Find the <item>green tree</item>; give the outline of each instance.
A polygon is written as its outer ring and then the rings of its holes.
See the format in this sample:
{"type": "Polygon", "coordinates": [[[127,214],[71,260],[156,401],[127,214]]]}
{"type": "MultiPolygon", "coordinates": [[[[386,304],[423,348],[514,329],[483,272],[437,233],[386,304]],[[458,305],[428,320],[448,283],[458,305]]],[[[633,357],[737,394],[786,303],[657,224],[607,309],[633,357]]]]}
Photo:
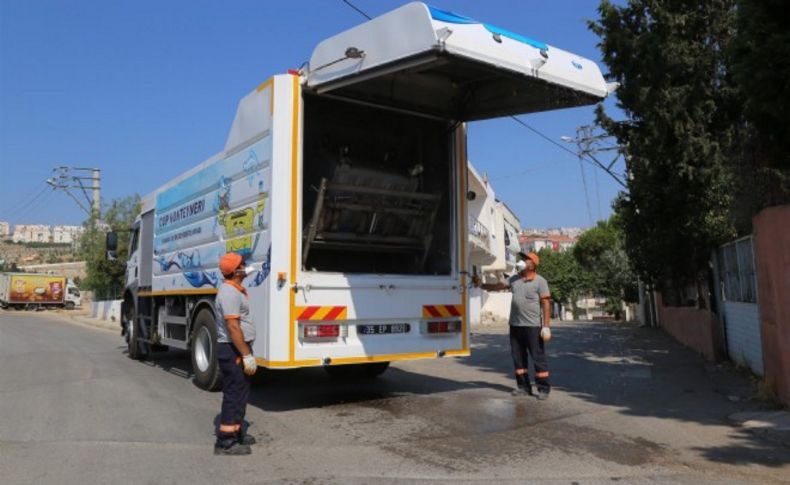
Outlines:
{"type": "Polygon", "coordinates": [[[82,282],[82,287],[94,291],[97,299],[108,299],[119,298],[125,282],[125,276],[126,262],[128,258],[129,230],[140,210],[140,198],[137,194],[113,200],[105,212],[102,224],[97,223],[95,219],[91,218],[84,223],[85,231],[80,239],[79,248],[80,258],[86,261],[86,276],[82,282]],[[107,230],[115,231],[118,235],[118,258],[112,262],[106,258],[105,237],[107,230]]]}
{"type": "Polygon", "coordinates": [[[790,163],[790,88],[786,82],[790,77],[790,18],[787,14],[787,2],[780,0],[737,0],[737,31],[730,48],[733,77],[737,82],[747,118],[757,130],[755,134],[760,150],[766,157],[766,165],[787,168],[790,163]]]}
{"type": "Polygon", "coordinates": [[[647,283],[662,282],[669,278],[695,279],[707,266],[711,248],[734,236],[735,230],[730,211],[735,187],[731,168],[740,151],[739,105],[736,89],[727,69],[725,51],[735,26],[734,0],[672,0],[661,2],[650,0],[630,0],[622,7],[605,0],[599,6],[600,19],[588,25],[600,38],[604,61],[609,69],[608,78],[619,83],[616,103],[629,119],[617,123],[598,106],[597,121],[625,147],[626,167],[629,174],[628,192],[620,194],[613,205],[625,230],[625,249],[636,271],[647,283]]]}
{"type": "Polygon", "coordinates": [[[614,215],[608,220],[598,222],[596,226],[584,232],[579,238],[573,248],[573,256],[583,270],[589,274],[590,288],[592,293],[606,297],[606,310],[619,318],[623,301],[634,302],[638,300],[637,285],[637,278],[632,268],[624,248],[624,232],[618,217],[614,215]]]}
{"type": "Polygon", "coordinates": [[[751,216],[762,207],[790,203],[790,86],[787,82],[790,77],[790,17],[786,14],[787,2],[775,0],[736,0],[737,31],[730,45],[730,68],[737,84],[747,126],[749,130],[748,149],[744,153],[741,162],[734,167],[738,189],[737,196],[738,219],[750,221],[751,216]]]}
{"type": "Polygon", "coordinates": [[[543,248],[538,253],[540,261],[539,273],[547,280],[553,300],[568,306],[572,309],[574,318],[578,318],[578,311],[576,304],[580,297],[588,293],[592,285],[591,276],[585,269],[580,266],[570,251],[553,251],[547,248],[543,248]]]}
{"type": "Polygon", "coordinates": [[[7,262],[3,261],[5,262],[0,263],[0,272],[20,272],[20,271],[16,263],[17,262],[7,262]]]}

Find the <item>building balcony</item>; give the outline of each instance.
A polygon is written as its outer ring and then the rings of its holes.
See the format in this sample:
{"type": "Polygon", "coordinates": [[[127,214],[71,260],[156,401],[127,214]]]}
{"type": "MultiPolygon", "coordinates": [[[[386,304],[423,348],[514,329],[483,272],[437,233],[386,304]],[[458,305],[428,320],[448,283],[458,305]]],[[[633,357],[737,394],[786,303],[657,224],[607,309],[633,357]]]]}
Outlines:
{"type": "Polygon", "coordinates": [[[488,228],[476,218],[470,216],[468,222],[468,230],[470,246],[470,263],[479,266],[491,264],[497,259],[492,246],[491,234],[488,228]]]}

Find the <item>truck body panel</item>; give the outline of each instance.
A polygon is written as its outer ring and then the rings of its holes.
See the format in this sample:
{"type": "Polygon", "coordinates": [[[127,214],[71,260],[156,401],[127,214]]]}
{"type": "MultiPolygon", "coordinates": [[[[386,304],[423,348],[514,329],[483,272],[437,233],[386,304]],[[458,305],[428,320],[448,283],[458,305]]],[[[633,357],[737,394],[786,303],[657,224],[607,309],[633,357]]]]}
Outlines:
{"type": "Polygon", "coordinates": [[[413,2],[327,39],[317,45],[311,57],[307,85],[319,92],[394,106],[439,117],[469,121],[594,103],[607,96],[607,85],[597,65],[592,61],[533,39],[456,14],[413,2]]]}

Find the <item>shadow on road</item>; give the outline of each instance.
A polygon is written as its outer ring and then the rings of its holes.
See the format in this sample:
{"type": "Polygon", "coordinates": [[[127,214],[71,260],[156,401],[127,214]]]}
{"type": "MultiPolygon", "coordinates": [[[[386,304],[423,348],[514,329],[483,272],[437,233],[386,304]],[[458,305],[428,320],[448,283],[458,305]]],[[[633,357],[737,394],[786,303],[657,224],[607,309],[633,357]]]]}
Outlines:
{"type": "Polygon", "coordinates": [[[249,403],[269,412],[276,412],[379,400],[407,395],[425,395],[449,392],[464,389],[488,388],[498,390],[508,389],[499,385],[482,381],[459,381],[412,372],[392,367],[379,377],[372,379],[334,379],[321,368],[311,368],[288,370],[262,370],[256,377],[249,403]]]}
{"type": "MultiPolygon", "coordinates": [[[[499,391],[509,391],[510,388],[489,382],[479,381],[459,381],[412,372],[391,366],[385,373],[377,378],[340,379],[332,377],[321,368],[309,368],[280,370],[260,369],[254,378],[249,404],[268,412],[278,412],[378,400],[407,395],[424,395],[442,393],[465,389],[487,388],[499,391]]],[[[193,378],[189,353],[180,349],[163,352],[153,352],[142,364],[161,369],[169,373],[185,379],[193,378]]]]}
{"type": "MultiPolygon", "coordinates": [[[[790,449],[770,440],[734,426],[726,419],[729,415],[741,411],[765,409],[766,405],[751,400],[756,387],[748,378],[733,371],[729,365],[708,363],[703,358],[674,341],[661,330],[608,322],[561,323],[554,327],[553,338],[548,348],[552,386],[585,401],[621,408],[622,414],[649,417],[708,425],[732,425],[730,437],[736,444],[696,449],[712,462],[743,464],[754,463],[774,467],[790,464],[790,449]]],[[[474,335],[472,356],[461,361],[478,369],[512,377],[512,365],[509,361],[509,337],[503,333],[474,335]]]]}
{"type": "MultiPolygon", "coordinates": [[[[728,444],[697,449],[708,461],[733,464],[759,464],[778,468],[790,464],[790,450],[786,446],[733,425],[726,418],[735,412],[761,410],[767,406],[751,400],[755,386],[748,378],[733,371],[728,365],[708,363],[695,353],[681,346],[659,329],[640,328],[625,324],[595,322],[563,323],[555,326],[552,341],[548,348],[552,383],[555,388],[584,401],[618,408],[625,415],[692,423],[705,426],[732,426],[728,444]]],[[[497,379],[460,380],[419,373],[393,366],[377,379],[342,380],[333,378],[320,368],[284,370],[261,370],[255,379],[249,404],[268,412],[279,412],[357,403],[377,402],[382,403],[402,396],[438,394],[467,389],[491,389],[504,394],[511,388],[495,383],[502,376],[512,378],[508,338],[502,329],[473,335],[471,357],[457,360],[463,365],[497,375],[497,379]]],[[[185,379],[192,377],[189,354],[184,351],[156,352],[144,363],[185,379]]],[[[454,402],[453,406],[464,407],[462,402],[454,402]]]]}

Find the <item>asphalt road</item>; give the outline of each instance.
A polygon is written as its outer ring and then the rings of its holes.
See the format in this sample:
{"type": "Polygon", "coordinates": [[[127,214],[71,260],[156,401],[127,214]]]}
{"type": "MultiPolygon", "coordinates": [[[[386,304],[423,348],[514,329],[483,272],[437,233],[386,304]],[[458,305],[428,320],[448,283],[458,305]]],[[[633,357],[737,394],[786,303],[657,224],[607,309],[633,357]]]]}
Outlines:
{"type": "Polygon", "coordinates": [[[213,422],[219,410],[221,394],[201,391],[192,384],[188,356],[181,352],[158,354],[149,362],[131,361],[117,332],[80,325],[46,313],[26,314],[0,312],[0,482],[6,484],[167,483],[425,483],[614,483],[769,483],[790,480],[790,449],[737,428],[726,420],[734,412],[761,408],[745,398],[753,391],[750,382],[723,367],[707,364],[655,330],[613,325],[585,323],[557,325],[550,348],[550,362],[555,388],[548,402],[510,397],[510,363],[504,329],[490,329],[474,336],[472,358],[398,363],[376,381],[334,381],[320,369],[263,372],[255,386],[247,416],[259,441],[249,457],[217,457],[213,455],[213,422]]]}

